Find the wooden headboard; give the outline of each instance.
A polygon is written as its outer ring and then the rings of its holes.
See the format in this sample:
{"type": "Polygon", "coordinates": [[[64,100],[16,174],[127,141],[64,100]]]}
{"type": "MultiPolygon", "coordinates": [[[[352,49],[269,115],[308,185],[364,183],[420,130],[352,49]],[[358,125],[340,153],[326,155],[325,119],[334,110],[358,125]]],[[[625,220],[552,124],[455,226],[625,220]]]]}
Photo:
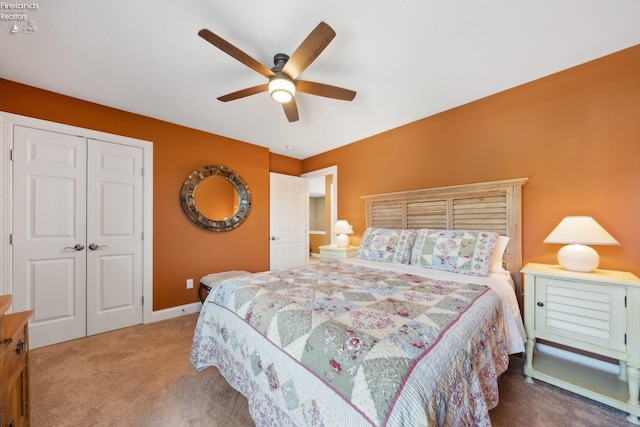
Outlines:
{"type": "Polygon", "coordinates": [[[480,230],[493,231],[511,238],[503,259],[504,266],[511,274],[516,286],[516,292],[520,303],[522,292],[521,284],[522,248],[521,209],[521,187],[529,178],[515,179],[458,185],[375,195],[362,196],[366,203],[366,221],[367,227],[410,229],[422,228],[460,230],[480,230]]]}

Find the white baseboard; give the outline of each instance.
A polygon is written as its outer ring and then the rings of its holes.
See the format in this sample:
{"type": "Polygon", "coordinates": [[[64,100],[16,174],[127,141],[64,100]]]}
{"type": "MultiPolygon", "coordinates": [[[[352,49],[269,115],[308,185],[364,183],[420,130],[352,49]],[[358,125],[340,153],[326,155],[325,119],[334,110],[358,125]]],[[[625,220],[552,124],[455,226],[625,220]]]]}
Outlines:
{"type": "Polygon", "coordinates": [[[199,313],[201,309],[202,305],[199,301],[195,303],[193,303],[161,310],[153,311],[152,316],[152,322],[170,319],[184,315],[195,313],[199,313]]]}
{"type": "Polygon", "coordinates": [[[539,343],[536,346],[536,351],[574,362],[615,375],[619,375],[620,371],[619,365],[614,364],[564,350],[559,348],[539,343]]]}

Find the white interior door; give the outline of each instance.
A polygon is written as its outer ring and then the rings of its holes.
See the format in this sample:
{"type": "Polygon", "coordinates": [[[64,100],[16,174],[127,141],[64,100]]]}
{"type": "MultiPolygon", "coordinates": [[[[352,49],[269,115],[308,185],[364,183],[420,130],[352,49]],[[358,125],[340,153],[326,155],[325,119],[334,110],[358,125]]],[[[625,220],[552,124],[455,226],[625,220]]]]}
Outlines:
{"type": "Polygon", "coordinates": [[[86,138],[23,127],[14,126],[13,241],[13,311],[35,310],[30,322],[30,340],[35,347],[86,336],[86,138]]]}
{"type": "Polygon", "coordinates": [[[143,280],[142,265],[142,228],[143,222],[142,202],[143,182],[142,171],[143,149],[95,140],[89,140],[88,151],[87,187],[87,336],[136,324],[142,323],[142,284],[143,280]]]}
{"type": "Polygon", "coordinates": [[[306,265],[309,257],[308,218],[308,207],[309,203],[308,188],[308,182],[306,178],[274,173],[270,173],[270,269],[272,270],[306,265]]]}
{"type": "Polygon", "coordinates": [[[106,142],[14,125],[13,246],[13,284],[14,310],[35,310],[30,322],[30,339],[33,348],[77,338],[140,323],[143,319],[143,148],[106,142]]]}

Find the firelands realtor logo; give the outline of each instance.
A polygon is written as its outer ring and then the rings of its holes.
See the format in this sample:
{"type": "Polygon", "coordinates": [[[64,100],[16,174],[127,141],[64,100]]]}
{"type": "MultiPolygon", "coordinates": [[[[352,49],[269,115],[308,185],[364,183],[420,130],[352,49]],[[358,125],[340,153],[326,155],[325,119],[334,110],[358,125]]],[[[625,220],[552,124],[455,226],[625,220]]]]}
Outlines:
{"type": "Polygon", "coordinates": [[[38,30],[33,16],[33,12],[37,11],[40,7],[39,3],[0,2],[0,22],[9,22],[8,32],[11,34],[18,34],[22,33],[27,34],[33,34],[38,30]]]}

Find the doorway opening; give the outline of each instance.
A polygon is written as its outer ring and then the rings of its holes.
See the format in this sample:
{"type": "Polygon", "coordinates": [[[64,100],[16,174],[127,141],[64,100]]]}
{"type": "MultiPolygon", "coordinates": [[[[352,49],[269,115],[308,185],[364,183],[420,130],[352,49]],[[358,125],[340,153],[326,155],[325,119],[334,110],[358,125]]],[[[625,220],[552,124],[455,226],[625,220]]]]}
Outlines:
{"type": "Polygon", "coordinates": [[[337,166],[332,166],[303,174],[302,177],[307,178],[309,183],[309,252],[311,261],[319,257],[319,247],[324,245],[335,244],[335,235],[331,234],[331,227],[337,220],[337,166]]]}

